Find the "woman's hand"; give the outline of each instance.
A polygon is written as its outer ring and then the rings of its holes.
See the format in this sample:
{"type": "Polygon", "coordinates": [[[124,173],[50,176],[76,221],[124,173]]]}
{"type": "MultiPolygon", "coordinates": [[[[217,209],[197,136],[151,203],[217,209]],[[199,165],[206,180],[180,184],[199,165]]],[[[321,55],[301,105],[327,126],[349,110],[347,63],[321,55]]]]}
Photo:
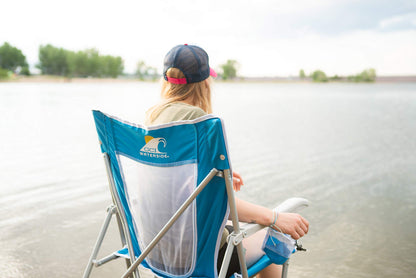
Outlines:
{"type": "Polygon", "coordinates": [[[242,188],[240,187],[244,185],[243,180],[240,174],[234,171],[233,172],[233,185],[234,191],[238,192],[238,191],[242,188]]]}
{"type": "MultiPolygon", "coordinates": [[[[265,226],[271,226],[274,222],[275,214],[271,209],[242,200],[235,197],[237,210],[239,221],[243,222],[252,223],[256,223],[265,226]]],[[[275,224],[273,228],[278,231],[288,234],[294,239],[296,240],[303,236],[308,232],[309,226],[309,222],[300,215],[296,213],[278,213],[277,218],[275,224]]]]}
{"type": "Polygon", "coordinates": [[[301,215],[294,213],[279,213],[277,219],[275,226],[278,228],[274,227],[274,228],[279,231],[279,229],[284,233],[289,234],[292,238],[296,240],[308,233],[309,225],[309,224],[307,220],[302,217],[301,215]]]}

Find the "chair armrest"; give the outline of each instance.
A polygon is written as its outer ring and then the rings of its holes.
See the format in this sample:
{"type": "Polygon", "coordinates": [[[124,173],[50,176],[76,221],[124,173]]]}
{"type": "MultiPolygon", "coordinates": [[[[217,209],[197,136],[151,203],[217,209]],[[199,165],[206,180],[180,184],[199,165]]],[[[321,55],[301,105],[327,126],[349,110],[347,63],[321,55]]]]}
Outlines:
{"type": "MultiPolygon", "coordinates": [[[[310,202],[307,199],[295,197],[287,199],[282,203],[273,209],[279,212],[296,212],[306,207],[308,207],[310,202]]],[[[244,237],[248,237],[261,230],[262,229],[267,228],[267,226],[265,226],[258,224],[249,223],[245,223],[240,225],[240,227],[244,235],[244,237]]]]}
{"type": "Polygon", "coordinates": [[[284,202],[277,206],[274,210],[275,210],[278,212],[296,212],[304,208],[308,207],[310,202],[307,199],[296,197],[292,198],[290,198],[285,200],[284,202]]]}

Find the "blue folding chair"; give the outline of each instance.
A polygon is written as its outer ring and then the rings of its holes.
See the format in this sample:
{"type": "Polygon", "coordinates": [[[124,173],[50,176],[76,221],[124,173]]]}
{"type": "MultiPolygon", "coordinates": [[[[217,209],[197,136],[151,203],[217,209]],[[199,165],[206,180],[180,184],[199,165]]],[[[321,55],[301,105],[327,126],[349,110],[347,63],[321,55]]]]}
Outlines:
{"type": "MultiPolygon", "coordinates": [[[[247,270],[242,243],[243,239],[266,227],[260,225],[250,224],[239,225],[232,184],[232,175],[223,123],[220,118],[209,115],[190,121],[182,121],[150,127],[129,123],[98,111],[93,111],[94,118],[106,166],[113,203],[109,206],[107,215],[83,276],[88,278],[93,266],[99,266],[116,258],[126,257],[128,270],[122,277],[129,277],[133,274],[137,277],[225,277],[233,250],[237,248],[241,270],[241,275],[245,278],[252,276],[270,264],[271,260],[266,255],[247,270]],[[97,255],[113,215],[115,215],[118,222],[123,248],[97,261],[97,255]],[[222,233],[230,214],[234,230],[228,238],[228,243],[219,276],[217,272],[217,259],[222,233]]],[[[307,206],[309,201],[299,198],[291,198],[275,209],[279,211],[290,211],[307,206]]],[[[283,275],[287,274],[287,262],[284,266],[283,275]]]]}

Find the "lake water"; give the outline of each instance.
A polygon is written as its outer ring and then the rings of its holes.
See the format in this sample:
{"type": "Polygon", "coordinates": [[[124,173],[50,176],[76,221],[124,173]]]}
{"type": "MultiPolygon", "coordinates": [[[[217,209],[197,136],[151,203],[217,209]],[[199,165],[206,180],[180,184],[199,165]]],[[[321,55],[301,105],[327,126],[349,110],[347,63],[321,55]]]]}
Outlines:
{"type": "MultiPolygon", "coordinates": [[[[416,84],[340,84],[216,83],[213,89],[214,113],[224,118],[227,130],[233,167],[243,175],[246,185],[238,194],[241,198],[272,207],[287,198],[295,196],[304,197],[311,201],[311,206],[301,213],[310,221],[310,232],[301,242],[309,251],[293,255],[289,271],[290,277],[416,277],[416,84]]],[[[130,121],[141,122],[146,109],[158,101],[159,83],[126,83],[38,83],[0,83],[0,202],[0,277],[81,277],[105,215],[105,209],[110,200],[104,167],[92,118],[91,109],[98,109],[130,121]]],[[[92,277],[117,277],[125,268],[124,261],[120,260],[94,270],[92,277]]],[[[113,222],[101,255],[120,246],[116,226],[113,222]]]]}

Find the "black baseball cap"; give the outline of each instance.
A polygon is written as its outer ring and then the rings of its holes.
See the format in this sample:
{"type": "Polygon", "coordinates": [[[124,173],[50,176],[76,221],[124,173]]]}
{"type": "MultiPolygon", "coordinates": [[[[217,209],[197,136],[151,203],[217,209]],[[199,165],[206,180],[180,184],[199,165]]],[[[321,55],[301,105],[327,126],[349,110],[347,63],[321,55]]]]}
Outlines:
{"type": "Polygon", "coordinates": [[[183,44],[185,45],[178,45],[174,47],[166,54],[164,62],[164,68],[163,72],[164,78],[167,81],[174,84],[185,84],[194,83],[202,81],[206,79],[210,76],[217,77],[216,72],[210,68],[209,63],[209,58],[207,53],[200,47],[193,45],[183,44]],[[169,68],[176,68],[180,70],[185,76],[185,78],[175,78],[167,77],[166,73],[169,68]]]}

